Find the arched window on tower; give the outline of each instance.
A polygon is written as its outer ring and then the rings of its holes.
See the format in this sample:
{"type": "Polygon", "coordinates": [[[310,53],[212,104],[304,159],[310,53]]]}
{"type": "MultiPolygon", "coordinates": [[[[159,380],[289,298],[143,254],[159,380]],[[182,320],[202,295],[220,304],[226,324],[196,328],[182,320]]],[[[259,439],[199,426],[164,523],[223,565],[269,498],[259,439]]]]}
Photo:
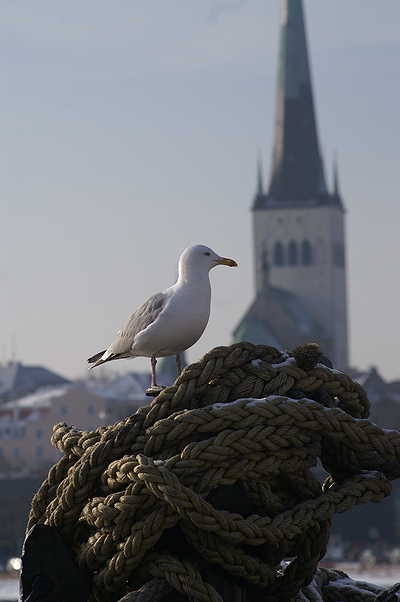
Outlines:
{"type": "Polygon", "coordinates": [[[308,240],[304,240],[302,243],[301,252],[301,257],[303,266],[304,265],[311,265],[312,263],[312,251],[311,246],[308,240]]]}
{"type": "Polygon", "coordinates": [[[292,241],[289,242],[288,249],[288,261],[289,265],[293,266],[298,264],[298,250],[296,242],[292,240],[292,241]]]}
{"type": "Polygon", "coordinates": [[[273,261],[275,266],[283,266],[285,262],[284,253],[284,248],[281,242],[277,241],[274,246],[273,253],[273,261]]]}

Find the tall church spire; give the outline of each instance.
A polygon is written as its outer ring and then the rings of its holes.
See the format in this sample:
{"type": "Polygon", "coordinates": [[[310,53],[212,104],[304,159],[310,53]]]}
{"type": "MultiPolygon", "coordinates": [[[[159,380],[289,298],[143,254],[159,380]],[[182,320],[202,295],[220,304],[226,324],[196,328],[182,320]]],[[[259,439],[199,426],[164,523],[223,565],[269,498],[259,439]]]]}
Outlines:
{"type": "Polygon", "coordinates": [[[340,196],[336,169],[333,194],[327,191],[317,133],[301,0],[282,0],[282,11],[278,90],[273,163],[269,192],[263,192],[259,158],[258,167],[258,184],[252,207],[253,221],[256,298],[235,331],[235,341],[246,340],[286,349],[311,341],[317,342],[337,368],[345,369],[348,363],[344,210],[340,196]]]}
{"type": "Polygon", "coordinates": [[[263,196],[264,194],[263,178],[262,173],[261,153],[259,152],[258,156],[257,173],[257,189],[256,194],[259,196],[263,196]]]}
{"type": "Polygon", "coordinates": [[[333,192],[334,196],[339,197],[340,197],[339,184],[338,166],[338,162],[336,154],[335,153],[333,164],[333,192]]]}
{"type": "Polygon", "coordinates": [[[313,101],[311,81],[301,0],[282,0],[282,11],[278,87],[273,164],[269,192],[269,196],[276,200],[305,200],[318,197],[327,193],[322,162],[320,155],[313,101]]]}

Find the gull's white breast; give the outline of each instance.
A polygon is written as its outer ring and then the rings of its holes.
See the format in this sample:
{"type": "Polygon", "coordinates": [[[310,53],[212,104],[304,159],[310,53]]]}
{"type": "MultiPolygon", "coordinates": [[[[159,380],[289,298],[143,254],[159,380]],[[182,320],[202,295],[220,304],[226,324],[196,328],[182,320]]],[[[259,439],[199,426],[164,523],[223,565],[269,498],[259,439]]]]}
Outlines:
{"type": "Polygon", "coordinates": [[[210,313],[211,289],[207,273],[207,278],[202,279],[194,286],[176,284],[170,289],[171,295],[165,306],[155,322],[137,335],[132,346],[132,352],[138,351],[142,355],[150,356],[155,352],[157,357],[161,357],[179,354],[196,343],[206,328],[210,313]]]}

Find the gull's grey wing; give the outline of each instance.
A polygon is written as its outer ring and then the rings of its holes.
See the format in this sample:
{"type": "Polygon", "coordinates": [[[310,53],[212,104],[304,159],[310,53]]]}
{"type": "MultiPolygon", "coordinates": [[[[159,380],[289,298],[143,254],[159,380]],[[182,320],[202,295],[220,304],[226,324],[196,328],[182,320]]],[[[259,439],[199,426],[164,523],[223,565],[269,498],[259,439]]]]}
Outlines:
{"type": "Polygon", "coordinates": [[[132,346],[138,333],[145,329],[156,320],[165,306],[171,294],[170,289],[163,292],[157,293],[152,296],[137,309],[133,313],[118,334],[115,340],[107,350],[96,354],[87,360],[89,363],[93,364],[90,369],[105,362],[124,357],[131,357],[132,346]],[[101,358],[106,355],[105,359],[101,358]]]}
{"type": "Polygon", "coordinates": [[[118,337],[110,347],[109,351],[112,355],[112,357],[119,356],[126,353],[131,350],[132,345],[137,334],[145,329],[157,319],[165,306],[170,296],[169,291],[164,291],[153,295],[138,308],[132,314],[118,334],[118,337]]]}

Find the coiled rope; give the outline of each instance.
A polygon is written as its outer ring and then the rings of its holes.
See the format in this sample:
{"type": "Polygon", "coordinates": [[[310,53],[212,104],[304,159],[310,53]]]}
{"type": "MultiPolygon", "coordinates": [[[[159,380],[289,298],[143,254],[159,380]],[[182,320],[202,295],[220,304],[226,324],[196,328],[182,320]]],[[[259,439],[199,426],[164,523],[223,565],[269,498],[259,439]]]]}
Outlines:
{"type": "MultiPolygon", "coordinates": [[[[200,574],[208,565],[218,566],[250,590],[260,602],[315,599],[317,589],[328,600],[336,600],[338,573],[316,569],[326,551],[332,514],[345,511],[357,504],[380,500],[391,492],[390,480],[400,476],[400,433],[383,430],[367,420],[370,406],[365,390],[346,374],[319,363],[322,355],[317,345],[310,344],[285,354],[272,347],[240,343],[216,348],[185,369],[174,385],[163,390],[153,402],[119,423],[87,433],[61,422],[54,427],[52,442],[63,454],[33,499],[28,528],[39,522],[55,527],[76,556],[77,563],[94,571],[93,600],[156,601],[174,590],[200,602],[222,602],[219,594],[200,574]],[[215,507],[211,493],[227,486],[239,487],[251,503],[247,516],[215,507]],[[329,475],[322,487],[311,469],[319,459],[329,475]]],[[[359,594],[357,600],[373,600],[379,588],[359,594]]]]}

